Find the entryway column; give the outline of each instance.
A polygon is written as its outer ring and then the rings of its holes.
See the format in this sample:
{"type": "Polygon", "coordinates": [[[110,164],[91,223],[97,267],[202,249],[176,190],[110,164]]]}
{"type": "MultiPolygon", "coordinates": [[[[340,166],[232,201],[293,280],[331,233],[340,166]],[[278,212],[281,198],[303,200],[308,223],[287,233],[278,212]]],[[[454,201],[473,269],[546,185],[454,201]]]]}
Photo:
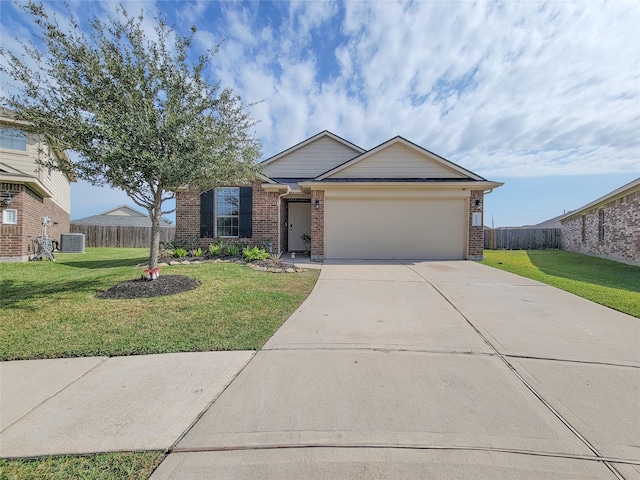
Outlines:
{"type": "Polygon", "coordinates": [[[324,209],[325,205],[324,196],[324,190],[311,190],[311,260],[322,260],[324,257],[324,209]]]}

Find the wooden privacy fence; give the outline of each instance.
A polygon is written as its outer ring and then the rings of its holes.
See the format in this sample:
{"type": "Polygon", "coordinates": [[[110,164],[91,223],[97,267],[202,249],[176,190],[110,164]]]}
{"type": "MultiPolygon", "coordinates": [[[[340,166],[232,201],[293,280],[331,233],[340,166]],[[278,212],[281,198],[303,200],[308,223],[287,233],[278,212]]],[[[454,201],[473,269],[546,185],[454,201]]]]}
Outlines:
{"type": "MultiPolygon", "coordinates": [[[[151,240],[151,227],[117,226],[86,225],[70,224],[70,233],[81,233],[85,235],[85,247],[109,247],[142,248],[149,247],[151,240]]],[[[175,227],[160,227],[160,242],[166,242],[173,241],[175,234],[175,227]]]]}
{"type": "Polygon", "coordinates": [[[536,229],[532,228],[515,228],[513,229],[485,229],[484,236],[484,249],[530,250],[553,249],[561,249],[561,228],[555,228],[536,229]]]}

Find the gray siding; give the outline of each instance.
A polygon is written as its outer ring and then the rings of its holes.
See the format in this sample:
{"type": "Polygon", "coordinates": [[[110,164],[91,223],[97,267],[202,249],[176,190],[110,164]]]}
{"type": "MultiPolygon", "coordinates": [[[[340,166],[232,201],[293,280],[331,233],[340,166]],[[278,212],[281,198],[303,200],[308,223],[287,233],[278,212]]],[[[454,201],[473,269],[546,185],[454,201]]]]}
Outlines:
{"type": "Polygon", "coordinates": [[[274,178],[286,177],[289,178],[313,178],[345,162],[359,154],[358,151],[343,144],[329,137],[322,137],[284,156],[265,166],[263,173],[268,176],[274,178]]]}

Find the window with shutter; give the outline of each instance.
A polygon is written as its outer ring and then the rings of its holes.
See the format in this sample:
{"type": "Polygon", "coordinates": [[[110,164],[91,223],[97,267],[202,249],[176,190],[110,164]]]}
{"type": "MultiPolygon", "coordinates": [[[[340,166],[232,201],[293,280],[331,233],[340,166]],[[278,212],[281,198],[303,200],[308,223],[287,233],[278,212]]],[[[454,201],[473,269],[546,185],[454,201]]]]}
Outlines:
{"type": "Polygon", "coordinates": [[[214,238],[215,234],[214,225],[214,190],[209,190],[200,194],[200,234],[201,238],[214,238]]]}
{"type": "Polygon", "coordinates": [[[240,196],[238,187],[218,187],[215,192],[216,235],[220,237],[239,237],[239,232],[240,196]]]}

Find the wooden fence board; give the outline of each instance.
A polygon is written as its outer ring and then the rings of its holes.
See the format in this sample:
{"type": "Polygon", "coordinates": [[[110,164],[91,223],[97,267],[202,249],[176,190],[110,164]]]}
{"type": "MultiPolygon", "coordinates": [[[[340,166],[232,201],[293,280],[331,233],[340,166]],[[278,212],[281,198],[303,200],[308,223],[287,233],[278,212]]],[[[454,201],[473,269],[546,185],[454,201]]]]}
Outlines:
{"type": "MultiPolygon", "coordinates": [[[[110,247],[133,248],[144,248],[149,247],[151,240],[151,227],[115,226],[89,225],[84,225],[70,224],[70,233],[81,233],[85,235],[85,247],[110,247]]],[[[160,227],[160,242],[166,242],[173,241],[175,234],[175,227],[160,227]]]]}
{"type": "Polygon", "coordinates": [[[485,229],[484,242],[484,249],[526,250],[557,249],[561,249],[561,229],[557,228],[534,229],[532,228],[516,228],[512,229],[485,229]]]}

